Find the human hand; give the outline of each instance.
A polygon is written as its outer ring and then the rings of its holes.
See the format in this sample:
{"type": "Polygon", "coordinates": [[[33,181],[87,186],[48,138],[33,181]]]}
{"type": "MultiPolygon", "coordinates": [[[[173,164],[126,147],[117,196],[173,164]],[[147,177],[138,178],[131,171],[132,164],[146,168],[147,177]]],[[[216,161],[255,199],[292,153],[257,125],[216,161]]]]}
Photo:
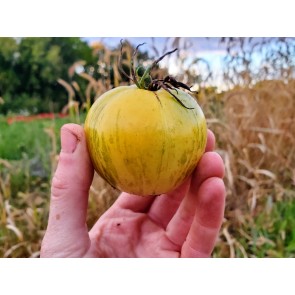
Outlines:
{"type": "Polygon", "coordinates": [[[179,187],[170,193],[158,196],[143,197],[122,193],[110,209],[105,212],[88,233],[86,222],[89,190],[93,177],[94,170],[90,160],[86,145],[84,130],[81,126],[74,124],[67,124],[61,128],[61,151],[58,166],[52,181],[50,211],[47,229],[41,247],[41,257],[209,257],[213,250],[223,219],[225,199],[225,187],[222,179],[224,175],[224,166],[221,157],[213,151],[215,143],[214,134],[209,130],[206,151],[199,162],[193,174],[179,187]]]}

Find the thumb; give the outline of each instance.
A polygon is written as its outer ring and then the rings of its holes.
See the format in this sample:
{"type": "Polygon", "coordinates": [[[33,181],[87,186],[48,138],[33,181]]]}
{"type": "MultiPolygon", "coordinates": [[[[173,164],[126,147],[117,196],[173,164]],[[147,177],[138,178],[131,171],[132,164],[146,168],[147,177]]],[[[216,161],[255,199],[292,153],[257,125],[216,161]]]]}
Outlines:
{"type": "Polygon", "coordinates": [[[61,129],[61,150],[58,165],[52,181],[50,207],[48,226],[42,246],[46,246],[47,249],[53,247],[57,251],[56,246],[60,245],[64,250],[67,245],[73,245],[72,242],[77,246],[77,241],[83,243],[88,241],[88,231],[86,225],[86,219],[89,189],[93,178],[93,167],[87,149],[84,131],[81,126],[74,124],[66,124],[61,129]]]}

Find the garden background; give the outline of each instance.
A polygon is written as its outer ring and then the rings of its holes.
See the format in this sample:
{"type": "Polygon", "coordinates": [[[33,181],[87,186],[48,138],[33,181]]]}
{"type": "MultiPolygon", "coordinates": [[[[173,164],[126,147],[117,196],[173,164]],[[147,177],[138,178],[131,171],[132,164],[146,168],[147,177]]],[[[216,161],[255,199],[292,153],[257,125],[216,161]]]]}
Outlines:
{"type": "MultiPolygon", "coordinates": [[[[224,160],[226,173],[225,179],[227,194],[225,216],[213,257],[295,257],[295,155],[294,151],[295,85],[294,77],[295,53],[295,38],[178,38],[142,38],[147,44],[141,47],[135,61],[146,65],[166,51],[179,47],[176,56],[166,58],[154,72],[155,76],[162,77],[170,73],[199,92],[196,98],[205,112],[209,128],[215,132],[217,142],[216,149],[224,160]],[[201,47],[204,43],[214,47],[213,55],[218,56],[220,63],[218,69],[211,58],[202,53],[201,47]]],[[[128,85],[129,81],[122,76],[117,66],[120,53],[120,38],[47,38],[0,38],[0,257],[38,257],[41,243],[47,223],[50,191],[50,181],[56,167],[60,147],[59,138],[59,128],[66,122],[83,123],[90,106],[99,95],[118,85],[128,85]]],[[[113,189],[96,174],[91,188],[87,223],[89,228],[115,200],[119,192],[113,189]]],[[[128,71],[133,51],[140,38],[126,38],[123,55],[123,68],[128,71]]]]}

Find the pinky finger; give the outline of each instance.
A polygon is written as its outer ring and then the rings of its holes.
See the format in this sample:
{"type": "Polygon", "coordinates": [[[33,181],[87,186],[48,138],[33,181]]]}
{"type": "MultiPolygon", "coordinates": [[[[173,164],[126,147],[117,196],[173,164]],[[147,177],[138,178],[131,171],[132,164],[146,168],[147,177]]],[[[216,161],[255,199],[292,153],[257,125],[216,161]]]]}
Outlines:
{"type": "Polygon", "coordinates": [[[214,247],[223,219],[225,202],[225,187],[222,179],[216,177],[212,177],[203,182],[199,189],[197,198],[198,198],[195,216],[185,242],[184,243],[181,250],[181,257],[210,257],[214,247]]]}

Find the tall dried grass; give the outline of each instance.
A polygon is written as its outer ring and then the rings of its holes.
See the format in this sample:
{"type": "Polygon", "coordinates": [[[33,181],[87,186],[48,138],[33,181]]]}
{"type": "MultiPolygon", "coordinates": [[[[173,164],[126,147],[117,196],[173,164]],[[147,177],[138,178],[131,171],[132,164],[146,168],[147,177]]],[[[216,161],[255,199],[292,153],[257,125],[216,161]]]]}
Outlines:
{"type": "Polygon", "coordinates": [[[220,101],[214,102],[220,106],[219,112],[211,112],[210,103],[206,105],[207,115],[209,126],[216,134],[218,151],[224,159],[226,174],[227,201],[225,221],[222,233],[222,239],[227,242],[229,249],[225,250],[225,256],[235,257],[237,248],[246,256],[246,249],[238,242],[242,235],[250,246],[253,241],[250,228],[254,226],[254,219],[262,213],[271,211],[274,203],[279,201],[294,200],[295,195],[294,190],[295,152],[294,154],[295,138],[294,128],[295,118],[295,84],[293,80],[288,83],[280,81],[264,81],[257,84],[252,88],[243,88],[239,87],[223,94],[220,101]]]}

